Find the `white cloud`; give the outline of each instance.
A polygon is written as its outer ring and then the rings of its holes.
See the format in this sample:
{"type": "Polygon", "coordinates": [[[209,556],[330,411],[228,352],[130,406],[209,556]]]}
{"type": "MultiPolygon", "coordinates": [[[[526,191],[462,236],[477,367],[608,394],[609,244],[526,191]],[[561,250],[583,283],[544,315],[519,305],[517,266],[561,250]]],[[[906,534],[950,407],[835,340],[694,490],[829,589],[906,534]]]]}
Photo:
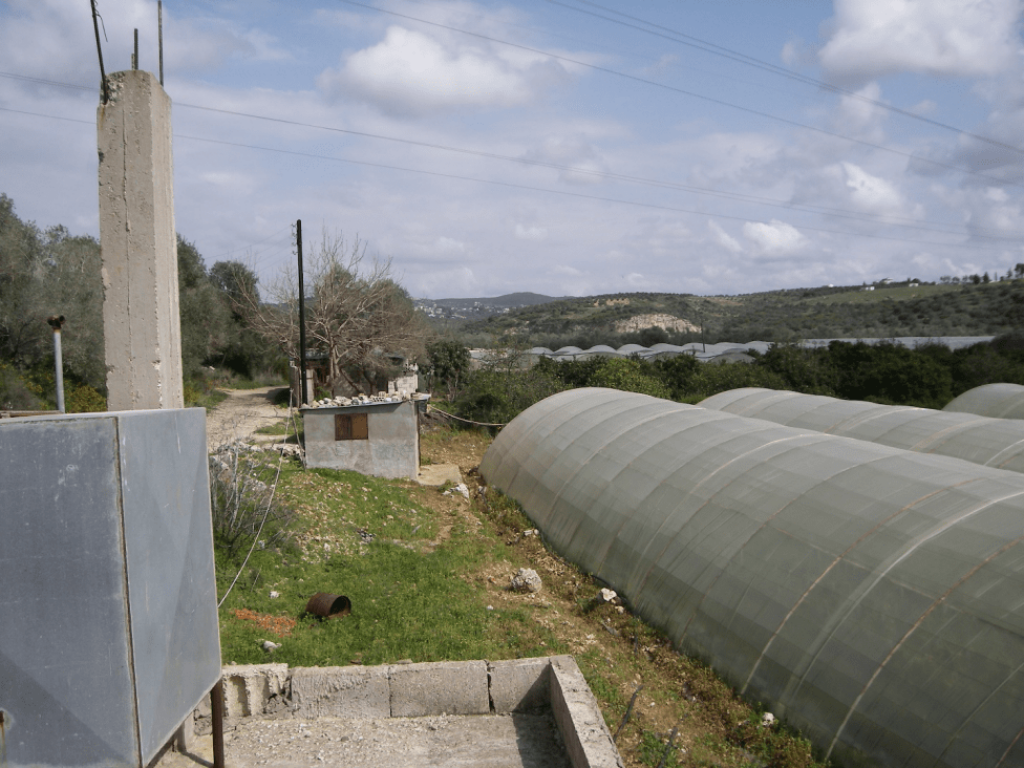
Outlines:
{"type": "Polygon", "coordinates": [[[444,236],[435,240],[433,248],[434,252],[442,254],[460,254],[466,252],[466,246],[464,242],[444,236]]]}
{"type": "Polygon", "coordinates": [[[802,249],[808,242],[806,237],[790,224],[775,219],[768,224],[757,222],[746,222],[743,227],[743,235],[757,246],[764,253],[768,255],[791,255],[802,249]]]}
{"type": "Polygon", "coordinates": [[[593,145],[580,136],[549,136],[539,144],[532,147],[523,155],[524,159],[534,162],[544,163],[571,168],[574,170],[561,171],[558,176],[561,181],[577,184],[598,184],[603,180],[599,174],[607,172],[607,165],[593,145]]]}
{"type": "Polygon", "coordinates": [[[325,70],[318,79],[318,87],[329,97],[351,96],[373,104],[389,114],[423,114],[451,108],[511,107],[524,105],[534,100],[552,66],[561,69],[559,65],[539,56],[500,56],[485,47],[442,42],[425,34],[392,25],[381,42],[349,55],[340,68],[325,70]]]}
{"type": "Polygon", "coordinates": [[[849,201],[856,209],[866,212],[892,215],[900,212],[904,206],[903,197],[895,187],[886,180],[869,174],[862,168],[850,162],[843,162],[839,164],[845,177],[845,185],[848,191],[849,201]]]}
{"type": "Polygon", "coordinates": [[[967,190],[966,203],[968,211],[967,228],[973,234],[993,234],[1005,236],[1020,236],[1024,229],[1024,213],[1019,198],[1012,198],[1005,189],[994,187],[967,190]]]}
{"type": "MultiPolygon", "coordinates": [[[[8,11],[0,17],[0,62],[4,69],[67,81],[70,73],[86,72],[98,82],[98,62],[93,28],[88,4],[58,0],[7,0],[8,11]]],[[[168,73],[202,72],[207,76],[229,58],[263,61],[284,59],[290,57],[271,33],[224,19],[207,17],[187,19],[165,4],[163,15],[165,47],[164,64],[168,73]]],[[[157,28],[157,3],[153,0],[119,0],[98,6],[102,17],[101,36],[105,68],[108,73],[129,68],[134,36],[133,29],[138,29],[141,68],[156,72],[158,51],[157,28]]]]}
{"type": "Polygon", "coordinates": [[[547,229],[542,227],[532,226],[527,227],[518,222],[515,227],[515,237],[522,240],[527,240],[538,241],[547,238],[547,229]]]}
{"type": "Polygon", "coordinates": [[[708,226],[712,233],[712,241],[723,247],[729,252],[737,254],[743,252],[743,246],[734,238],[724,231],[720,225],[713,220],[709,219],[708,226]]]}
{"type": "Polygon", "coordinates": [[[888,116],[888,112],[878,103],[881,99],[881,88],[877,82],[870,82],[853,94],[843,95],[840,100],[835,120],[842,133],[849,135],[865,135],[873,141],[880,142],[884,140],[880,127],[881,122],[888,116]]]}
{"type": "Polygon", "coordinates": [[[913,72],[956,77],[995,74],[1011,60],[1018,46],[1019,0],[835,0],[835,17],[832,22],[832,35],[819,53],[821,63],[830,76],[840,81],[862,81],[898,72],[913,72]]]}

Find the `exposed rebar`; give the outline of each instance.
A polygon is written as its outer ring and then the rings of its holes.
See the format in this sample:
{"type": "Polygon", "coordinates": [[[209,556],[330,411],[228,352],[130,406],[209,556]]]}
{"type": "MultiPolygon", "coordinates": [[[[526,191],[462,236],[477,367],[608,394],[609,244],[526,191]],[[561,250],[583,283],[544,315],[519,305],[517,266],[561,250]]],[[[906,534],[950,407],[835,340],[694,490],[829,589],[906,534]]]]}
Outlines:
{"type": "Polygon", "coordinates": [[[101,77],[101,82],[103,97],[102,103],[105,104],[109,102],[109,87],[105,75],[99,31],[98,13],[96,5],[96,0],[90,0],[93,19],[95,36],[97,47],[101,77]]]}
{"type": "Polygon", "coordinates": [[[162,0],[158,0],[158,48],[159,70],[159,81],[162,87],[164,84],[163,51],[162,18],[162,0]]]}

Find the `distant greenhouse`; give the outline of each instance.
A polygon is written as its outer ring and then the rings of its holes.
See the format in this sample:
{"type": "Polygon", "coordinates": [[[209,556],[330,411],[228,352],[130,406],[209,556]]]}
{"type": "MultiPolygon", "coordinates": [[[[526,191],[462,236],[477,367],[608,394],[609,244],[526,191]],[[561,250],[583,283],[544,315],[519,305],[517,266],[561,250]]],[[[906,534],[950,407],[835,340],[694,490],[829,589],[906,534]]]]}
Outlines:
{"type": "MultiPolygon", "coordinates": [[[[533,357],[547,357],[559,360],[589,359],[595,357],[623,357],[638,356],[644,359],[653,359],[683,355],[692,356],[701,361],[733,361],[745,358],[749,352],[764,354],[774,344],[764,341],[753,341],[745,343],[722,342],[712,343],[691,342],[681,345],[658,343],[649,348],[636,344],[627,344],[617,349],[603,344],[584,349],[574,346],[567,346],[554,350],[544,347],[534,347],[528,351],[533,357]]],[[[795,343],[800,347],[810,349],[826,347],[833,341],[862,342],[871,345],[891,343],[911,349],[931,344],[938,344],[954,350],[992,341],[992,336],[970,337],[902,337],[883,339],[876,338],[818,339],[808,339],[795,343]]]]}
{"type": "Polygon", "coordinates": [[[1024,765],[1024,476],[950,458],[911,452],[614,390],[580,388],[552,396],[522,413],[496,437],[480,468],[487,481],[516,499],[557,550],[622,593],[637,613],[666,631],[680,649],[707,661],[747,696],[766,702],[844,764],[934,768],[992,768],[1024,765]]]}
{"type": "Polygon", "coordinates": [[[739,416],[766,420],[782,425],[864,440],[917,452],[950,456],[982,465],[1024,473],[1024,421],[990,418],[973,414],[942,411],[906,406],[894,406],[758,388],[740,388],[720,393],[702,401],[698,406],[739,416]]]}
{"type": "Polygon", "coordinates": [[[1024,419],[1024,386],[1008,383],[995,383],[977,387],[962,394],[945,406],[944,411],[971,413],[995,418],[1014,419],[1024,419]]]}

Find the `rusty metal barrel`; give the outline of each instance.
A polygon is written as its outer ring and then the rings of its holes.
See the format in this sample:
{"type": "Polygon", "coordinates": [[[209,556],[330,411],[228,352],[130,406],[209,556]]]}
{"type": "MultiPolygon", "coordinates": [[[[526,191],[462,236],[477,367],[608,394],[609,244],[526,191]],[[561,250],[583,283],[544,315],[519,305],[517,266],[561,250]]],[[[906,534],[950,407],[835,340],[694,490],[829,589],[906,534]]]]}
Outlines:
{"type": "Polygon", "coordinates": [[[351,611],[351,600],[346,596],[327,593],[316,593],[309,600],[306,606],[306,612],[324,618],[334,618],[348,615],[351,611]]]}

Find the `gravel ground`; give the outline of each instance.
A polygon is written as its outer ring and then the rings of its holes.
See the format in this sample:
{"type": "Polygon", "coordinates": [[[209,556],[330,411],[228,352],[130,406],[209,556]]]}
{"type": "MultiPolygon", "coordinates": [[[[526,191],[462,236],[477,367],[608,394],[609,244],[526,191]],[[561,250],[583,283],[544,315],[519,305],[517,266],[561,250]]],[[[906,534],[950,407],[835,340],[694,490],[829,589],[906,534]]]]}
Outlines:
{"type": "MultiPolygon", "coordinates": [[[[207,412],[207,427],[208,447],[211,451],[224,444],[235,440],[248,441],[258,428],[284,422],[289,410],[275,407],[273,401],[276,394],[283,387],[262,387],[249,390],[225,390],[229,397],[207,412]]],[[[270,439],[282,440],[281,436],[270,439]]]]}
{"type": "MultiPolygon", "coordinates": [[[[357,719],[322,718],[311,720],[275,719],[254,719],[225,726],[225,761],[232,768],[247,766],[267,766],[271,768],[304,768],[323,766],[359,768],[569,768],[570,764],[552,717],[550,713],[537,715],[445,716],[417,718],[357,719]]],[[[166,753],[155,768],[191,768],[212,765],[212,744],[210,736],[198,738],[189,753],[166,753]]]]}

